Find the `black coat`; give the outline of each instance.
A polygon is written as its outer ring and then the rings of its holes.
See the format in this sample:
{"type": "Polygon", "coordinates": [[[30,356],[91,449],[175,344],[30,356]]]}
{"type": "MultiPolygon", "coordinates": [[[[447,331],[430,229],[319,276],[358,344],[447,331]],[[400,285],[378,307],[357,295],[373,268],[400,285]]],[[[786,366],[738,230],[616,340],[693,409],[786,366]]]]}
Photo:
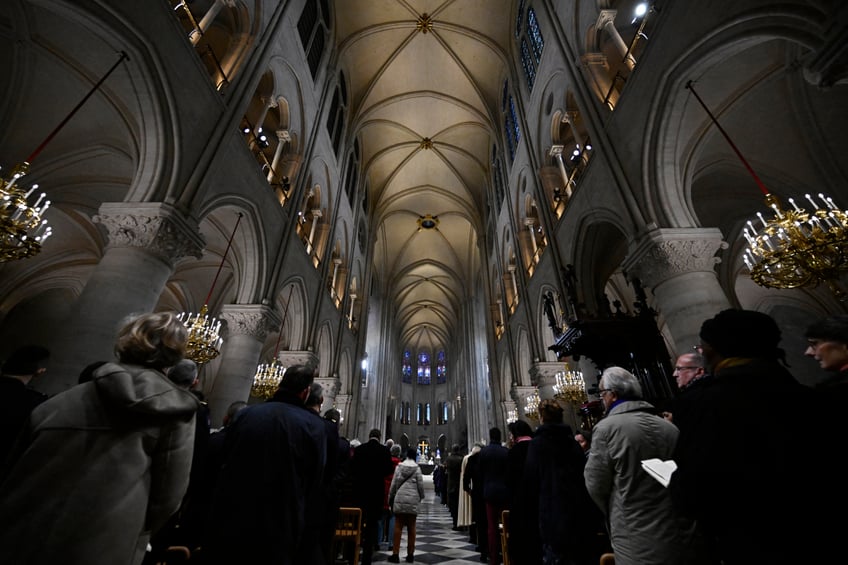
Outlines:
{"type": "Polygon", "coordinates": [[[26,424],[33,409],[46,400],[47,396],[27,387],[20,380],[10,377],[0,376],[0,471],[2,471],[3,464],[11,451],[20,432],[26,424]]]}
{"type": "Polygon", "coordinates": [[[351,465],[353,476],[354,494],[359,502],[359,506],[365,515],[378,515],[383,511],[385,496],[385,477],[393,473],[393,465],[389,448],[381,444],[377,439],[372,439],[362,444],[355,449],[351,465]]]}
{"type": "Polygon", "coordinates": [[[486,502],[506,509],[509,503],[509,495],[506,484],[507,474],[507,464],[508,449],[498,443],[491,443],[480,451],[478,467],[483,486],[483,497],[486,502]]]}
{"type": "Polygon", "coordinates": [[[319,549],[305,533],[311,527],[308,509],[320,507],[327,447],[326,429],[321,420],[300,406],[281,402],[268,402],[244,408],[226,433],[224,464],[221,468],[212,506],[213,524],[203,550],[209,563],[227,565],[234,563],[273,563],[281,565],[297,565],[320,562],[319,549]]]}
{"type": "MultiPolygon", "coordinates": [[[[599,558],[596,548],[598,533],[603,530],[603,519],[601,513],[590,497],[585,485],[583,472],[586,460],[584,452],[574,438],[571,428],[564,424],[544,424],[538,427],[528,449],[524,470],[524,479],[527,495],[519,511],[526,523],[535,525],[535,532],[528,531],[528,550],[536,550],[543,544],[550,546],[566,563],[595,564],[599,558]],[[533,543],[534,534],[538,541],[533,543]]],[[[538,563],[541,558],[532,553],[527,563],[538,563]]]]}
{"type": "Polygon", "coordinates": [[[833,500],[816,489],[828,483],[828,453],[815,445],[817,434],[797,424],[817,406],[812,390],[801,385],[777,361],[755,360],[745,361],[715,372],[714,382],[703,389],[696,404],[679,424],[680,432],[674,456],[678,466],[669,486],[674,503],[683,512],[696,519],[714,541],[719,554],[726,564],[761,562],[768,563],[813,562],[812,553],[822,546],[835,547],[831,542],[809,542],[822,537],[821,530],[827,524],[821,502],[833,505],[833,500]]]}

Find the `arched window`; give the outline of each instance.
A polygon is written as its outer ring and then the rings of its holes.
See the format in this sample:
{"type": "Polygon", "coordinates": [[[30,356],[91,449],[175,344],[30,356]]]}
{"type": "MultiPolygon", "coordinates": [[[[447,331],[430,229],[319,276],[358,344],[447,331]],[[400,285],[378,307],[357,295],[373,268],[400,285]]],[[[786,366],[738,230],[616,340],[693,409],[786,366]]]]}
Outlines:
{"type": "Polygon", "coordinates": [[[446,357],[444,350],[440,350],[437,355],[437,384],[445,384],[447,380],[447,376],[446,357]]]}
{"type": "Polygon", "coordinates": [[[345,124],[345,119],[348,101],[344,74],[340,71],[338,84],[334,94],[327,117],[326,127],[332,141],[332,145],[335,153],[338,157],[345,124]]]}
{"type": "Polygon", "coordinates": [[[497,214],[500,214],[505,195],[505,184],[502,160],[502,158],[498,151],[497,146],[493,144],[492,149],[492,178],[497,214]]]}
{"type": "Polygon", "coordinates": [[[535,11],[532,7],[527,8],[525,19],[522,0],[516,18],[516,39],[518,43],[521,63],[529,90],[532,91],[544,48],[544,41],[535,11]],[[525,21],[527,25],[522,25],[525,21]]]}
{"type": "Polygon", "coordinates": [[[409,350],[404,350],[403,356],[402,367],[402,382],[406,384],[411,384],[412,380],[411,353],[409,350]]]}
{"type": "Polygon", "coordinates": [[[502,100],[502,111],[504,118],[504,124],[507,147],[511,161],[514,159],[521,136],[520,129],[515,108],[514,100],[510,91],[508,81],[504,81],[502,100]]]}
{"type": "Polygon", "coordinates": [[[325,42],[329,27],[327,22],[331,21],[328,4],[325,0],[318,2],[306,2],[302,13],[297,25],[299,36],[303,47],[313,80],[315,79],[324,50],[325,42]]]}
{"type": "Polygon", "coordinates": [[[423,351],[418,354],[417,383],[420,385],[429,385],[431,380],[430,356],[428,352],[423,351]]]}

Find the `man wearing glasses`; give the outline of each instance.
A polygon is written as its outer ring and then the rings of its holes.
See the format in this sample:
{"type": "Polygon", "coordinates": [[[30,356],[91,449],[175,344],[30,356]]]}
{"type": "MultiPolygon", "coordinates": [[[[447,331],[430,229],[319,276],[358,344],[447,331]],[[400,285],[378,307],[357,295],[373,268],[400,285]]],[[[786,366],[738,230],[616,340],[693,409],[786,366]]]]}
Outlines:
{"type": "Polygon", "coordinates": [[[708,385],[711,379],[705,368],[705,360],[702,354],[698,350],[678,356],[673,375],[676,381],[679,391],[677,396],[672,400],[671,409],[662,413],[663,417],[679,426],[681,418],[685,418],[686,409],[692,402],[696,402],[702,388],[708,385]]]}

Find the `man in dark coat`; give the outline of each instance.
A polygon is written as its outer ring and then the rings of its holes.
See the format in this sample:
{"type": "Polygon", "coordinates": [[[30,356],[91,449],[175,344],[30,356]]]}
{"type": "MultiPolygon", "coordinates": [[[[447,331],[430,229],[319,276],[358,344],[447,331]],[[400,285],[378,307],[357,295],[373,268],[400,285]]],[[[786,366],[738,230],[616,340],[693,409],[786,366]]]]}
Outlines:
{"type": "Polygon", "coordinates": [[[354,493],[358,498],[359,506],[363,511],[364,524],[362,538],[362,565],[370,565],[374,548],[377,542],[377,523],[381,516],[385,494],[385,476],[392,472],[392,462],[389,448],[381,443],[381,431],[375,428],[369,432],[369,441],[355,448],[352,463],[354,493]]]}
{"type": "Polygon", "coordinates": [[[27,387],[31,380],[46,372],[45,364],[50,352],[41,346],[30,345],[18,349],[12,353],[3,365],[0,377],[0,469],[11,450],[20,432],[24,427],[33,409],[46,400],[48,396],[27,387]]]}
{"type": "Polygon", "coordinates": [[[603,515],[591,499],[586,488],[583,474],[586,458],[583,450],[574,438],[570,427],[563,423],[563,408],[554,400],[548,399],[540,402],[539,411],[541,424],[530,442],[523,471],[524,497],[517,501],[518,507],[515,515],[511,512],[510,519],[526,537],[522,562],[533,564],[541,563],[543,551],[550,562],[586,565],[597,563],[605,548],[601,534],[604,529],[603,515]]]}
{"type": "Polygon", "coordinates": [[[308,509],[320,505],[327,448],[325,425],[303,407],[315,374],[313,368],[300,365],[288,367],[274,400],[243,409],[228,431],[225,442],[225,462],[221,470],[212,505],[212,524],[203,549],[207,563],[226,565],[234,563],[273,563],[281,565],[296,565],[321,562],[320,549],[304,531],[310,527],[308,509]]]}
{"type": "Polygon", "coordinates": [[[483,496],[486,505],[488,553],[490,565],[499,565],[500,537],[499,527],[502,511],[508,508],[509,500],[509,494],[506,483],[508,464],[508,449],[501,444],[501,430],[494,426],[489,432],[490,443],[481,450],[479,458],[479,472],[483,487],[483,496]]]}
{"type": "Polygon", "coordinates": [[[803,411],[814,404],[812,391],[798,383],[778,360],[784,357],[778,345],[782,334],[771,316],[754,311],[727,309],[703,323],[700,334],[703,353],[714,379],[681,429],[674,455],[678,468],[672,475],[669,487],[675,505],[700,523],[714,543],[719,556],[725,564],[750,563],[801,563],[824,562],[816,553],[839,547],[825,531],[828,524],[823,502],[831,508],[838,508],[832,497],[835,474],[818,446],[811,446],[808,431],[788,422],[794,411],[803,411]],[[799,455],[799,446],[805,446],[804,455],[799,455]]]}
{"type": "Polygon", "coordinates": [[[457,529],[459,494],[461,474],[461,469],[463,456],[460,452],[460,444],[454,444],[448,457],[445,463],[445,469],[447,484],[447,494],[449,510],[452,518],[453,528],[457,529]]]}

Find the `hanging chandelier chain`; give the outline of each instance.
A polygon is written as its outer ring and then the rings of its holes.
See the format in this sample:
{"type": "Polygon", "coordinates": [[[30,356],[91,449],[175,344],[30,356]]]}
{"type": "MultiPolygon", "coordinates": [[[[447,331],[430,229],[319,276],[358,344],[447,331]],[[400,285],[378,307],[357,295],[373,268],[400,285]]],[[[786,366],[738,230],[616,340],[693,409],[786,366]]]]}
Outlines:
{"type": "Polygon", "coordinates": [[[240,222],[243,216],[243,213],[239,212],[237,221],[229,240],[225,252],[222,257],[221,262],[214,278],[208,294],[204,302],[204,305],[208,305],[209,300],[210,300],[220,274],[223,268],[225,261],[230,249],[240,222]]]}

